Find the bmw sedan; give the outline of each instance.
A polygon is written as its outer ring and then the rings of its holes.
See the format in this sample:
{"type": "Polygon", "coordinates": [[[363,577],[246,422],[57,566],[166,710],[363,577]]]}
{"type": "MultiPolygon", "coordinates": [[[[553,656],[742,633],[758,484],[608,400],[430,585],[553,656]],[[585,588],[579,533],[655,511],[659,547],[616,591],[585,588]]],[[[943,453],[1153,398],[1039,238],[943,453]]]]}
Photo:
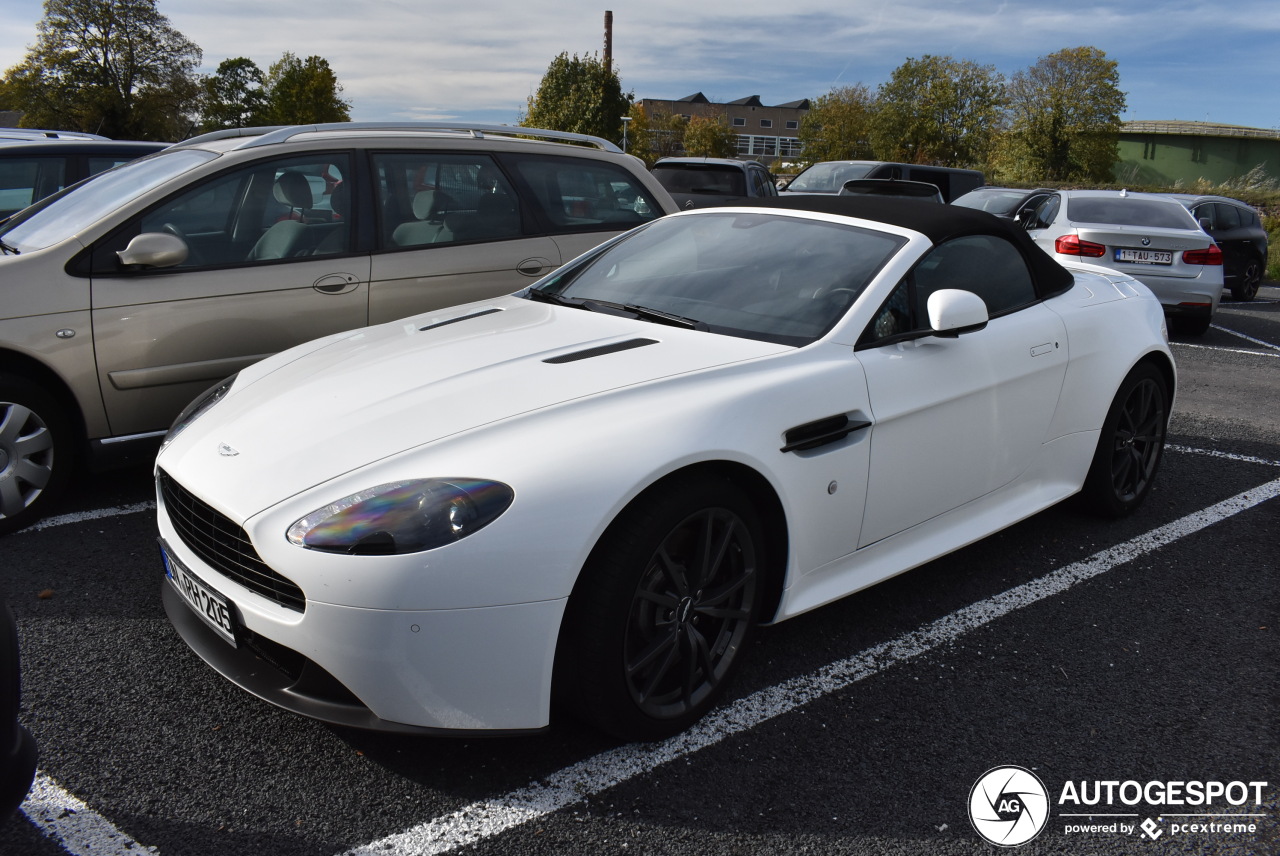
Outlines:
{"type": "Polygon", "coordinates": [[[318,339],[250,366],[194,402],[174,424],[156,462],[163,602],[180,635],[210,666],[252,694],[296,713],[343,725],[410,733],[510,733],[546,728],[555,708],[626,739],[659,739],[689,726],[717,703],[746,651],[754,625],[785,620],[935,559],[1074,495],[1103,515],[1128,515],[1142,504],[1158,471],[1176,378],[1160,305],[1143,284],[1119,271],[1067,269],[1042,252],[1016,224],[976,211],[907,200],[792,196],[749,207],[704,209],[668,216],[612,240],[520,292],[318,339]]]}
{"type": "Polygon", "coordinates": [[[1021,221],[1037,243],[1060,261],[1089,262],[1128,274],[1146,285],[1161,302],[1176,331],[1197,336],[1207,331],[1221,298],[1224,280],[1222,251],[1185,208],[1168,195],[1080,190],[1059,192],[1044,200],[1030,217],[1021,221]]]}

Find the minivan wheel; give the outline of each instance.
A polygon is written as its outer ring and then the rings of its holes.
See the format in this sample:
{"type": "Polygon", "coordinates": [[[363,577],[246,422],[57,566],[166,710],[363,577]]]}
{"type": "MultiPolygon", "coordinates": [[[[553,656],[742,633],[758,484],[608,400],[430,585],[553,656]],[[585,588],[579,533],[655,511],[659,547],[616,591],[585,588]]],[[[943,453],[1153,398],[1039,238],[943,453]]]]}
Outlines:
{"type": "Polygon", "coordinates": [[[72,460],[69,422],[55,399],[27,380],[16,376],[0,374],[0,534],[5,534],[27,526],[42,517],[52,505],[69,478],[72,460]]]}
{"type": "Polygon", "coordinates": [[[1241,267],[1235,282],[1231,288],[1232,297],[1237,300],[1244,301],[1252,301],[1256,296],[1262,280],[1262,264],[1256,259],[1249,259],[1241,267]]]}

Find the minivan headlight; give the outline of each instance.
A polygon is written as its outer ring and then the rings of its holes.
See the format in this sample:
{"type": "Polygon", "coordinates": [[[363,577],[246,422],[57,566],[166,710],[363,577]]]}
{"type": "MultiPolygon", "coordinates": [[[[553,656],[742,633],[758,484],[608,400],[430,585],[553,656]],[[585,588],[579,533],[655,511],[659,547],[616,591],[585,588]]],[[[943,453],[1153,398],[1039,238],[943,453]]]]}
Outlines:
{"type": "Polygon", "coordinates": [[[453,543],[483,528],[504,513],[514,499],[513,489],[501,482],[470,478],[427,478],[387,483],[348,496],[317,510],[295,522],[287,532],[288,541],[298,546],[319,551],[355,555],[390,555],[420,552],[453,543]]]}

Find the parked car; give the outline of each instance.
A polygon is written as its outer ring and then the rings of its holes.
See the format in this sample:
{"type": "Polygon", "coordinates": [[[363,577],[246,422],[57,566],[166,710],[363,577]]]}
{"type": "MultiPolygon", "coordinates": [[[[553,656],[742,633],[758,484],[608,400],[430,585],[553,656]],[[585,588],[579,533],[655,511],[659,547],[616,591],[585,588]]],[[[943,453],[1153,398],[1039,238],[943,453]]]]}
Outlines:
{"type": "Polygon", "coordinates": [[[652,169],[652,173],[670,194],[680,209],[743,204],[753,199],[778,196],[778,192],[774,178],[765,166],[755,161],[694,157],[671,157],[658,160],[652,169]]]}
{"type": "Polygon", "coordinates": [[[36,744],[31,734],[19,721],[21,690],[19,643],[14,618],[7,604],[0,600],[0,823],[9,818],[23,801],[34,779],[38,753],[36,744]]]}
{"type": "Polygon", "coordinates": [[[914,199],[942,204],[944,200],[937,186],[926,182],[914,181],[902,181],[894,179],[855,179],[845,182],[839,192],[839,196],[887,196],[914,199]]]}
{"type": "Polygon", "coordinates": [[[1167,195],[1115,191],[1075,190],[1058,192],[1045,199],[1022,224],[1041,247],[1062,261],[1081,261],[1105,266],[1129,275],[1144,283],[1158,297],[1173,326],[1180,332],[1195,335],[1206,332],[1220,300],[1223,286],[1223,255],[1213,239],[1203,231],[1187,209],[1167,195]]]}
{"type": "Polygon", "coordinates": [[[849,179],[877,178],[927,182],[938,187],[945,201],[950,202],[959,196],[986,183],[983,174],[975,170],[888,162],[851,160],[819,162],[804,169],[782,189],[782,194],[837,194],[849,179]]]}
{"type": "Polygon", "coordinates": [[[240,129],[201,136],[112,171],[28,208],[0,229],[0,426],[0,532],[26,525],[41,515],[67,476],[72,459],[84,453],[96,465],[150,459],[174,416],[204,388],[262,358],[315,337],[517,290],[612,235],[675,210],[673,201],[639,161],[602,139],[517,127],[339,123],[274,129],[240,129]]]}
{"type": "Polygon", "coordinates": [[[985,211],[996,216],[1021,222],[1027,218],[1056,191],[1049,189],[1023,189],[992,186],[983,186],[974,189],[954,199],[951,204],[985,211]]]}
{"type": "Polygon", "coordinates": [[[1263,279],[1268,257],[1269,237],[1256,210],[1244,202],[1226,197],[1183,194],[1172,194],[1173,198],[1185,205],[1202,227],[1217,243],[1224,256],[1224,285],[1235,299],[1245,301],[1253,300],[1263,279]]]}
{"type": "Polygon", "coordinates": [[[70,185],[124,163],[168,147],[168,143],[112,140],[91,135],[70,135],[63,132],[22,132],[26,129],[0,129],[0,220],[70,185]]]}
{"type": "Polygon", "coordinates": [[[1117,272],[1064,268],[1036,247],[1021,228],[981,212],[892,198],[792,196],[740,208],[700,209],[664,217],[605,244],[521,292],[309,342],[244,370],[197,402],[177,421],[156,461],[165,609],[183,640],[216,670],[252,694],[294,712],[348,726],[419,733],[522,731],[548,726],[553,703],[624,739],[657,739],[688,726],[713,706],[749,645],[752,624],[790,618],[956,549],[1079,492],[1104,515],[1130,514],[1147,496],[1159,465],[1176,376],[1159,305],[1141,283],[1117,272]]]}

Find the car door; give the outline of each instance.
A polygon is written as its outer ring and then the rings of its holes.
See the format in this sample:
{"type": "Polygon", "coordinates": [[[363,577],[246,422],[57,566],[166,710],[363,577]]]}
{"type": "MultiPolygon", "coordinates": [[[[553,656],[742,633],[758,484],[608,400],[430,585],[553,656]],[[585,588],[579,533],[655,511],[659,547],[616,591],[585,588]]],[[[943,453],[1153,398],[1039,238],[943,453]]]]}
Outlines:
{"type": "Polygon", "coordinates": [[[92,315],[99,380],[112,434],[127,435],[164,429],[185,405],[208,386],[266,356],[319,336],[363,326],[368,322],[369,258],[353,251],[350,158],[345,152],[263,160],[217,175],[162,202],[128,222],[94,248],[91,287],[92,315]],[[159,232],[181,237],[189,248],[186,260],[166,268],[130,269],[115,255],[139,234],[159,232]]]}
{"type": "Polygon", "coordinates": [[[860,340],[857,351],[865,371],[873,420],[868,490],[859,546],[866,546],[970,502],[1013,481],[1031,465],[1045,439],[1059,396],[1067,364],[1067,335],[1061,318],[1037,300],[1034,285],[1021,253],[1003,238],[981,235],[954,239],[935,248],[898,284],[860,340]],[[991,318],[983,329],[950,337],[927,335],[927,296],[944,287],[972,291],[985,299],[991,318]]]}

